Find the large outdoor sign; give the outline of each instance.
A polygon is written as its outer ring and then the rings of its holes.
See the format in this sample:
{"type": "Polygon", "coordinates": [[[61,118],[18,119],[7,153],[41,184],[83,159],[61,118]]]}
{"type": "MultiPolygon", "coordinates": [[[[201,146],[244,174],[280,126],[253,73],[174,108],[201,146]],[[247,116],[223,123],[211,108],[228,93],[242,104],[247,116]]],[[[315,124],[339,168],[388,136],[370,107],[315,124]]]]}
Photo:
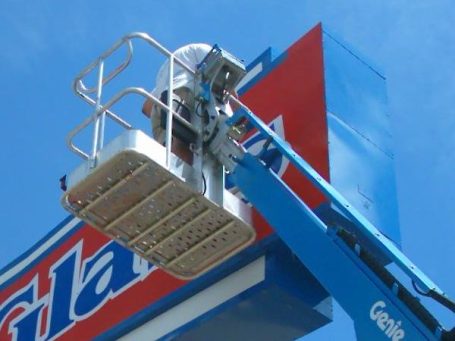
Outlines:
{"type": "MultiPolygon", "coordinates": [[[[39,250],[40,254],[30,254],[26,264],[21,271],[22,275],[11,277],[15,281],[1,289],[0,324],[0,340],[51,340],[63,335],[68,339],[76,340],[89,339],[123,320],[183,284],[175,280],[169,281],[165,274],[114,242],[110,241],[93,229],[72,219],[60,228],[68,231],[64,239],[45,249],[39,250]],[[166,286],[157,286],[156,283],[166,283],[166,286]],[[134,286],[136,290],[128,290],[134,286]]],[[[16,266],[22,267],[23,263],[16,266]]],[[[8,275],[7,271],[2,276],[8,275]]]]}
{"type": "MultiPolygon", "coordinates": [[[[302,265],[295,265],[290,251],[280,251],[281,259],[277,264],[276,238],[271,228],[256,214],[254,222],[257,233],[257,242],[247,250],[196,280],[187,282],[173,278],[75,218],[69,217],[25,254],[0,272],[0,340],[88,340],[97,337],[101,339],[115,338],[140,332],[152,339],[186,332],[193,328],[203,328],[221,314],[225,313],[226,321],[235,318],[234,314],[227,314],[228,309],[242,309],[240,302],[271,293],[271,283],[278,283],[280,276],[286,276],[289,285],[284,290],[289,290],[289,301],[273,299],[274,309],[280,309],[279,304],[293,304],[298,301],[299,327],[291,326],[298,337],[330,321],[330,304],[322,305],[329,296],[302,265]],[[201,295],[190,313],[172,313],[196,295],[201,295]],[[159,319],[152,332],[144,326],[159,319]],[[296,294],[299,290],[306,291],[304,295],[296,294]],[[168,319],[165,314],[175,314],[168,319]],[[298,286],[303,280],[307,285],[298,286]]],[[[240,92],[243,101],[274,130],[291,144],[295,150],[325,177],[329,179],[328,131],[325,96],[322,31],[319,25],[277,57],[270,48],[248,66],[249,72],[240,92]]],[[[314,209],[324,202],[324,198],[285,160],[274,157],[272,148],[264,157],[273,160],[272,168],[314,209]]],[[[244,144],[250,151],[259,151],[264,141],[254,134],[246,137],[244,144]]],[[[248,311],[255,320],[268,313],[252,306],[248,311]]],[[[268,323],[267,328],[283,328],[287,327],[268,323]]],[[[241,328],[226,333],[242,332],[241,328]]],[[[228,181],[231,191],[237,191],[228,181]]],[[[268,192],[265,183],[263,191],[268,192]]]]}

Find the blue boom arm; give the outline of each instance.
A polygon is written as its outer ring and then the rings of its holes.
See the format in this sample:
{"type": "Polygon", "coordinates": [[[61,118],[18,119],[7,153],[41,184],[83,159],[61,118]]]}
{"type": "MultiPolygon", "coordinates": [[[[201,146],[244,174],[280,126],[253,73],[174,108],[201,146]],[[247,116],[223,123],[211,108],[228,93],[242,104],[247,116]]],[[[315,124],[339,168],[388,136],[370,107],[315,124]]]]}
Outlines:
{"type": "Polygon", "coordinates": [[[243,107],[226,121],[226,125],[220,132],[232,146],[233,141],[229,136],[228,130],[238,129],[239,125],[257,129],[266,139],[263,151],[256,156],[244,151],[230,155],[236,163],[229,165],[232,180],[242,193],[273,227],[282,240],[292,249],[295,254],[311,271],[351,317],[354,322],[358,339],[365,340],[455,340],[455,331],[446,331],[416,298],[369,252],[361,245],[356,236],[360,235],[372,242],[385,259],[396,264],[407,274],[419,292],[432,297],[455,312],[454,303],[386,237],[355,209],[325,180],[283,140],[250,111],[243,107]],[[319,189],[337,210],[353,223],[356,232],[350,233],[341,226],[328,226],[261,160],[261,156],[270,146],[274,147],[319,189]]]}

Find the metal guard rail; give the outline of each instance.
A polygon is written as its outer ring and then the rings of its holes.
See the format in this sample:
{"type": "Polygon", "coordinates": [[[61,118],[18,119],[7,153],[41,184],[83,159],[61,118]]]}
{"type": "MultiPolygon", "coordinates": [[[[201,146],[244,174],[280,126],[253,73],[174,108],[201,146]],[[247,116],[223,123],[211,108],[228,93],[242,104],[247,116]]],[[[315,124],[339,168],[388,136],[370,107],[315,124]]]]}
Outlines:
{"type": "Polygon", "coordinates": [[[172,78],[174,65],[174,61],[195,77],[196,71],[177,58],[168,50],[154,39],[145,33],[137,32],[133,32],[120,39],[93,62],[86,67],[77,75],[72,84],[73,92],[90,105],[96,108],[92,116],[87,118],[69,133],[66,140],[68,148],[77,155],[86,160],[92,160],[94,167],[97,151],[102,147],[104,135],[104,119],[105,115],[127,129],[132,129],[132,126],[126,121],[109,109],[122,98],[126,95],[133,93],[141,95],[152,101],[156,105],[168,112],[166,126],[166,135],[165,139],[167,164],[169,167],[172,138],[172,125],[174,115],[183,124],[193,131],[199,134],[197,130],[185,120],[181,119],[172,109],[172,96],[168,96],[168,101],[167,105],[142,88],[134,87],[127,88],[114,95],[105,105],[101,105],[101,94],[103,86],[107,84],[128,67],[132,59],[133,53],[132,39],[140,39],[145,41],[169,59],[169,73],[168,92],[173,94],[173,85],[172,78]],[[75,136],[92,122],[95,124],[92,153],[89,155],[76,146],[73,142],[75,136]],[[104,65],[104,61],[116,51],[124,45],[127,47],[127,54],[125,60],[106,76],[103,75],[104,65]],[[99,70],[97,86],[91,88],[84,85],[83,79],[89,74],[98,67],[99,70]],[[88,95],[96,92],[98,96],[94,99],[88,95]]]}
{"type": "Polygon", "coordinates": [[[74,137],[91,123],[104,112],[105,112],[117,123],[128,129],[132,129],[132,126],[128,123],[115,115],[111,115],[108,109],[114,105],[124,97],[130,94],[137,94],[147,98],[164,110],[171,111],[173,116],[177,119],[184,125],[195,133],[199,133],[192,125],[185,120],[181,118],[165,104],[145,90],[145,89],[137,87],[130,87],[121,91],[115,95],[103,106],[98,111],[97,109],[93,115],[87,118],[75,128],[68,133],[66,140],[68,148],[81,157],[86,160],[90,160],[90,156],[74,145],[73,141],[74,137]]]}

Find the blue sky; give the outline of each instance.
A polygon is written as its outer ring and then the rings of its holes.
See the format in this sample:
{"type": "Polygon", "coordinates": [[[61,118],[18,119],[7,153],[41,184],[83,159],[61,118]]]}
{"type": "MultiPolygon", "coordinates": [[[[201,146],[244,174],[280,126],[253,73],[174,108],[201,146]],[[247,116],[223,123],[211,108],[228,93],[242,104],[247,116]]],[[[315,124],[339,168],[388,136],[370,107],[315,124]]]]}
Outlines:
{"type": "MultiPolygon", "coordinates": [[[[454,251],[455,229],[455,174],[452,169],[455,162],[455,113],[452,105],[455,95],[455,32],[453,28],[455,13],[451,0],[390,1],[352,0],[251,1],[227,0],[110,1],[2,0],[0,4],[0,32],[2,45],[0,49],[0,111],[3,127],[1,136],[0,177],[3,181],[0,217],[3,224],[0,242],[0,267],[4,266],[27,249],[67,215],[59,203],[58,178],[78,165],[79,160],[66,149],[64,141],[66,134],[89,113],[88,108],[72,94],[70,84],[75,75],[101,52],[124,34],[134,31],[148,32],[172,49],[189,42],[216,42],[248,62],[269,46],[284,49],[320,21],[331,31],[354,47],[382,70],[387,77],[389,101],[395,143],[396,173],[404,252],[451,296],[455,297],[454,251]]],[[[351,323],[340,310],[335,309],[336,322],[306,339],[324,340],[330,336],[348,340],[353,338],[351,323]]],[[[154,72],[142,72],[145,87],[153,87],[154,72]]],[[[442,319],[448,323],[454,318],[442,311],[442,319]]]]}

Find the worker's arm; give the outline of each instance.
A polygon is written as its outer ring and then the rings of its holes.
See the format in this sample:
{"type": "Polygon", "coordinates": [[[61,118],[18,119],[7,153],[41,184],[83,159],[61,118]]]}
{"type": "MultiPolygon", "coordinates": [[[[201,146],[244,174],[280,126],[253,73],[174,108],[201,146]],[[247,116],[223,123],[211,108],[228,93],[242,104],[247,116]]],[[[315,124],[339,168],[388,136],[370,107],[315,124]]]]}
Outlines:
{"type": "Polygon", "coordinates": [[[148,117],[152,116],[151,115],[152,108],[153,104],[152,100],[148,99],[144,102],[142,109],[143,114],[147,116],[148,117]]]}
{"type": "MultiPolygon", "coordinates": [[[[230,105],[233,112],[234,112],[241,107],[235,102],[230,100],[229,101],[229,105],[230,105]]],[[[234,90],[235,91],[231,92],[231,96],[232,96],[237,99],[239,99],[238,93],[234,90]]]]}

